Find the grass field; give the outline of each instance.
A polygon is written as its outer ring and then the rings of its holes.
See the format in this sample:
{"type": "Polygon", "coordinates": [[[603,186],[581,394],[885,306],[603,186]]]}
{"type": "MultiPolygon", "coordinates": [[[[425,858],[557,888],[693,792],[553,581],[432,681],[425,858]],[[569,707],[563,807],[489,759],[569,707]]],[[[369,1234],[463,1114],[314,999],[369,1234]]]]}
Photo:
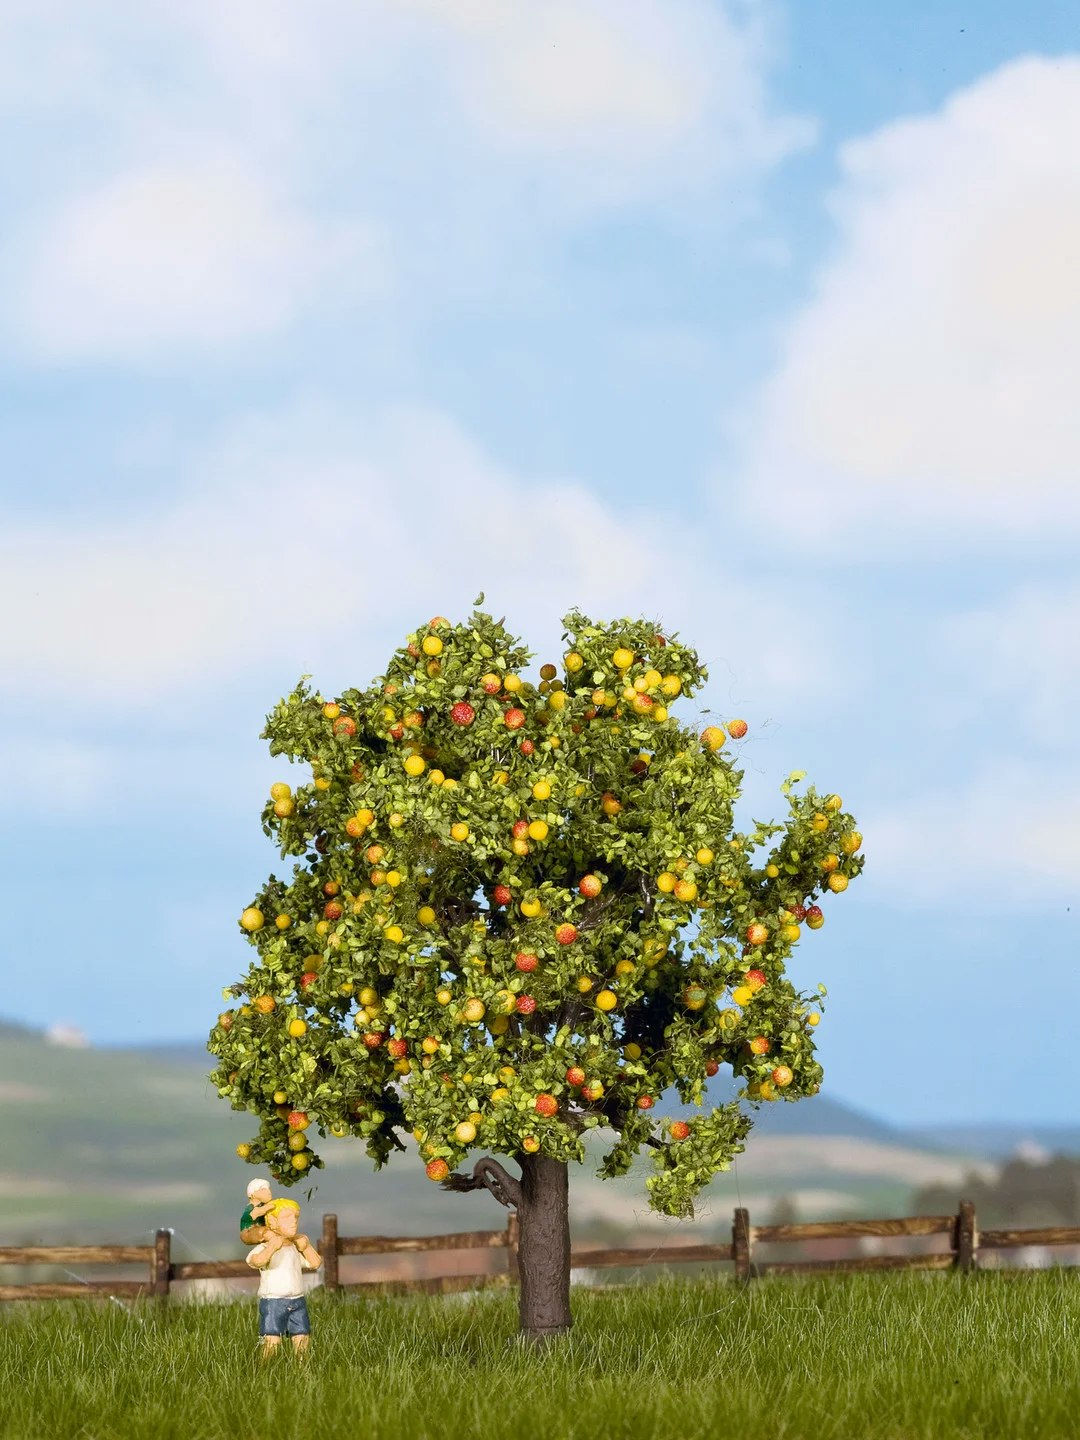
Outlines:
{"type": "Polygon", "coordinates": [[[198,1440],[328,1440],[354,1435],[419,1440],[453,1437],[644,1440],[707,1436],[722,1440],[894,1440],[1073,1437],[1080,1411],[1080,1372],[1073,1347],[1080,1314],[1080,1287],[1067,1269],[1036,1272],[765,1278],[742,1292],[729,1281],[652,1283],[575,1294],[576,1329],[566,1341],[538,1353],[511,1338],[516,1319],[514,1294],[371,1300],[313,1297],[313,1350],[305,1361],[285,1352],[263,1367],[257,1362],[255,1301],[155,1308],[71,1301],[0,1308],[0,1434],[7,1440],[158,1440],[180,1436],[198,1440]]]}

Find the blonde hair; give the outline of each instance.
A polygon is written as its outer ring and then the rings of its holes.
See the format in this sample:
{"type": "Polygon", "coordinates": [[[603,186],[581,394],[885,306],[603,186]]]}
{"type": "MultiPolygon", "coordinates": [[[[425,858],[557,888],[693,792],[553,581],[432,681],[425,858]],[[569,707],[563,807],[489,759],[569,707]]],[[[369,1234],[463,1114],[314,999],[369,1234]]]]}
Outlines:
{"type": "Polygon", "coordinates": [[[280,1198],[273,1201],[271,1207],[266,1213],[275,1215],[286,1209],[293,1209],[299,1214],[301,1207],[297,1201],[287,1198],[280,1198]]]}

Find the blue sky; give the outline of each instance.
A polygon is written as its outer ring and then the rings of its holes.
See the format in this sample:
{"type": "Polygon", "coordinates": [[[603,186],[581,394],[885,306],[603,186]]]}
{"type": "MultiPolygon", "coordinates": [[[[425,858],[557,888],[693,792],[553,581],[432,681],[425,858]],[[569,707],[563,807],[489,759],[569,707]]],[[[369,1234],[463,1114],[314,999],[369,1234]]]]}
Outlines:
{"type": "Polygon", "coordinates": [[[325,692],[369,679],[404,632],[431,613],[462,614],[479,589],[547,658],[565,609],[658,614],[709,660],[716,714],[746,714],[747,806],[764,815],[793,767],[840,791],[864,821],[867,873],[798,950],[796,981],[830,989],[819,1046],[830,1093],[899,1121],[1072,1117],[1080,773],[1068,721],[1080,699],[1076,375],[1080,369],[1080,57],[1066,5],[762,3],[710,0],[493,0],[191,4],[167,14],[122,0],[90,6],[13,2],[0,21],[0,447],[0,753],[7,805],[3,1012],[34,1023],[73,1022],[99,1041],[201,1037],[245,959],[234,916],[276,862],[257,820],[274,768],[257,737],[266,711],[306,671],[325,692]]]}

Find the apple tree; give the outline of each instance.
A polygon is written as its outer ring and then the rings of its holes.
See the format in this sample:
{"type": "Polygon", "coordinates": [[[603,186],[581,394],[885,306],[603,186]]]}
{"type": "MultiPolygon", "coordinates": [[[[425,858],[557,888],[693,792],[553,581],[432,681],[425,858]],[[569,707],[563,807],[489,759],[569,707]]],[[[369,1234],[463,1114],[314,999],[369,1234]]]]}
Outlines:
{"type": "Polygon", "coordinates": [[[310,768],[302,786],[273,785],[263,824],[294,864],[289,879],[269,878],[239,920],[255,953],[210,1037],[219,1094],[261,1118],[259,1134],[239,1152],[288,1185],[322,1163],[311,1137],[358,1137],[377,1166],[414,1144],[430,1179],[455,1189],[485,1189],[520,1215],[521,1329],[536,1338],[569,1328],[568,1163],[582,1161],[587,1130],[605,1141],[602,1175],[621,1175],[644,1147],[655,1165],[646,1183],[652,1208],[674,1217],[691,1214],[695,1195],[741,1151],[752,1121],[740,1106],[816,1094],[822,1077],[812,1037],[819,1016],[785,974],[788,959],[804,931],[824,924],[818,895],[843,891],[862,868],[861,837],[839,797],[801,788],[799,773],[783,785],[788,812],[782,823],[735,830],[741,773],[730,752],[748,727],[739,719],[690,727],[678,717],[707,677],[693,649],[644,620],[595,623],[576,611],[566,617],[563,660],[526,679],[529,654],[501,623],[478,611],[462,625],[438,617],[415,631],[372,684],[327,701],[302,682],[267,718],[270,749],[310,768]],[[746,1084],[732,1102],[710,1108],[706,1083],[725,1064],[746,1084]],[[663,1117],[664,1095],[702,1107],[691,1119],[663,1117]],[[517,1176],[490,1155],[459,1171],[475,1147],[515,1161],[517,1176]]]}

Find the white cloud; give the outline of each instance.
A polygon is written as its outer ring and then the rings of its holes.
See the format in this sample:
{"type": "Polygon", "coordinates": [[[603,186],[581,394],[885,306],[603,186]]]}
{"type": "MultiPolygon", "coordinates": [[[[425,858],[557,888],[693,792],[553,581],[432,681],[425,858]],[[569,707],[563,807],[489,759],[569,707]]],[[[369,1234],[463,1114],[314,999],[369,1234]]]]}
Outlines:
{"type": "Polygon", "coordinates": [[[884,906],[934,905],[956,915],[1044,910],[1080,902],[1080,775],[1073,718],[1080,710],[1080,658],[1074,637],[1080,632],[1080,584],[1043,581],[1014,587],[976,608],[915,625],[903,641],[893,685],[903,685],[902,726],[888,727],[879,755],[879,782],[894,798],[861,815],[868,859],[866,899],[884,906]]]}
{"type": "Polygon", "coordinates": [[[124,359],[148,353],[211,349],[268,337],[286,328],[329,284],[335,288],[339,307],[382,285],[386,268],[373,228],[353,222],[316,221],[270,193],[259,177],[218,158],[211,161],[149,167],[118,175],[100,187],[72,198],[41,224],[21,302],[23,331],[37,355],[55,359],[124,359]]]}
{"type": "Polygon", "coordinates": [[[980,765],[965,784],[917,793],[889,814],[868,814],[862,828],[866,837],[867,879],[875,884],[876,903],[902,909],[921,904],[946,905],[951,912],[976,914],[1018,912],[1041,907],[1065,921],[1065,907],[1080,899],[1080,775],[1060,776],[1006,752],[980,765]]]}
{"type": "Polygon", "coordinates": [[[8,319],[21,343],[39,359],[151,359],[265,340],[319,302],[340,305],[369,292],[390,249],[404,274],[400,293],[419,308],[460,291],[463,275],[489,289],[493,271],[520,267],[527,249],[538,272],[559,252],[544,241],[614,205],[658,202],[736,177],[729,202],[744,194],[745,183],[810,138],[813,126],[772,106],[766,80],[773,61],[770,10],[691,0],[557,0],[543,6],[487,0],[314,0],[300,11],[290,0],[197,0],[171,9],[118,0],[87,6],[63,0],[15,0],[0,19],[0,112],[28,132],[31,181],[15,188],[5,216],[8,319]]]}
{"type": "Polygon", "coordinates": [[[763,79],[772,57],[766,8],[737,16],[734,6],[691,0],[553,0],[543,5],[507,5],[498,0],[407,0],[407,8],[445,26],[450,38],[443,51],[450,92],[483,141],[495,150],[555,161],[576,189],[586,183],[593,202],[619,199],[733,171],[743,174],[767,167],[813,138],[813,123],[772,112],[763,79]]]}
{"type": "Polygon", "coordinates": [[[792,673],[790,647],[804,602],[773,593],[765,603],[734,571],[726,572],[722,625],[716,626],[716,582],[710,555],[675,516],[616,514],[574,481],[508,475],[444,416],[426,410],[400,410],[357,423],[312,403],[233,425],[210,447],[177,492],[123,518],[62,528],[53,520],[16,521],[0,526],[0,612],[20,615],[20,624],[0,631],[0,689],[19,695],[53,685],[58,674],[79,704],[128,712],[159,709],[181,722],[189,704],[205,708],[208,689],[276,685],[310,671],[327,687],[356,683],[382,667],[388,641],[434,613],[466,614],[478,589],[486,591],[487,605],[548,650],[558,644],[558,617],[575,603],[602,616],[651,613],[701,648],[723,689],[783,706],[834,681],[827,646],[814,668],[792,673]]]}
{"type": "Polygon", "coordinates": [[[833,201],[839,240],[810,300],[789,326],[779,366],[748,426],[745,504],[754,518],[800,540],[856,540],[862,550],[891,549],[898,537],[922,547],[969,542],[984,534],[1053,535],[1080,525],[1080,411],[1075,402],[1075,375],[1080,372],[1080,152],[1080,59],[1016,61],[957,94],[935,115],[890,125],[840,151],[841,182],[833,201]]]}
{"type": "Polygon", "coordinates": [[[949,618],[941,625],[937,657],[940,670],[949,685],[957,719],[997,738],[1007,736],[1019,751],[1053,751],[1059,778],[1063,767],[1076,774],[1075,719],[1080,709],[1080,583],[1039,583],[1024,586],[977,610],[949,618]]]}

